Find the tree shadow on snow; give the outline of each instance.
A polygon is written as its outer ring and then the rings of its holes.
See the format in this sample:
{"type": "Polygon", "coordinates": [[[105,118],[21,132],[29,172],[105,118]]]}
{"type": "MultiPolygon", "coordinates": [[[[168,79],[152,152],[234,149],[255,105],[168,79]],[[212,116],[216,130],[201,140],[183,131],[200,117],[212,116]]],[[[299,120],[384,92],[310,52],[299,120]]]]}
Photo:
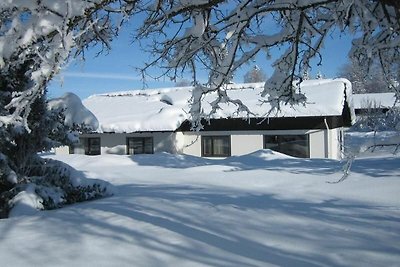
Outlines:
{"type": "MultiPolygon", "coordinates": [[[[131,184],[118,187],[118,195],[93,202],[89,205],[79,204],[70,209],[65,209],[57,216],[44,218],[54,221],[55,226],[58,220],[79,226],[74,234],[78,237],[83,234],[96,236],[96,240],[111,240],[125,246],[134,241],[147,250],[165,254],[191,262],[212,266],[262,266],[266,264],[285,266],[341,266],[357,264],[375,265],[369,258],[357,259],[349,257],[354,250],[359,255],[370,253],[378,255],[377,259],[392,259],[400,254],[400,247],[397,242],[400,238],[400,214],[388,212],[379,207],[343,202],[333,199],[318,203],[290,200],[282,200],[271,194],[234,193],[227,191],[188,186],[143,185],[131,184]],[[185,242],[173,242],[162,234],[167,233],[176,236],[185,242]],[[104,221],[92,216],[93,211],[100,214],[105,214],[104,221]],[[107,218],[118,218],[116,222],[107,218]],[[302,245],[308,248],[302,250],[302,245]],[[250,237],[247,232],[253,233],[250,237]]],[[[127,256],[118,259],[117,263],[127,265],[136,262],[127,256]]],[[[48,233],[54,235],[61,234],[57,226],[57,231],[48,233]]]]}
{"type": "MultiPolygon", "coordinates": [[[[206,166],[224,166],[228,167],[226,171],[240,171],[259,170],[282,171],[288,172],[296,174],[307,173],[322,174],[326,175],[341,172],[346,162],[342,161],[327,159],[310,159],[296,158],[277,153],[266,149],[242,156],[234,156],[224,159],[210,159],[186,155],[181,155],[165,153],[160,153],[153,155],[135,155],[130,157],[132,161],[141,166],[156,166],[168,168],[178,168],[182,169],[206,166]]],[[[372,177],[383,177],[396,175],[399,171],[400,161],[400,157],[386,157],[382,158],[364,158],[356,159],[350,172],[358,173],[372,177]]]]}
{"type": "Polygon", "coordinates": [[[229,171],[260,170],[284,170],[297,173],[310,172],[311,168],[319,173],[333,173],[340,169],[340,163],[334,160],[318,159],[303,159],[291,157],[265,149],[267,150],[261,150],[254,153],[242,156],[234,156],[223,159],[216,158],[212,159],[180,154],[160,153],[149,155],[135,155],[130,157],[132,161],[141,166],[156,166],[168,168],[177,168],[182,169],[207,166],[223,166],[230,167],[229,171]]]}
{"type": "Polygon", "coordinates": [[[400,157],[394,157],[372,158],[361,158],[355,160],[350,172],[359,173],[372,177],[380,178],[393,176],[399,178],[400,168],[400,157]]]}

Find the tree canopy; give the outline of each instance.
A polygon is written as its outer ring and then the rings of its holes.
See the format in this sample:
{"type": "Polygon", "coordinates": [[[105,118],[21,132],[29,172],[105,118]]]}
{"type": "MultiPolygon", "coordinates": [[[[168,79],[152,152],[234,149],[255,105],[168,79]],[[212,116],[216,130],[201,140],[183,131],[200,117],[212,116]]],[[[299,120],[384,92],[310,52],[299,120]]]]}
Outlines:
{"type": "Polygon", "coordinates": [[[352,87],[353,93],[359,94],[364,93],[372,93],[391,92],[390,87],[392,84],[394,85],[400,81],[400,62],[396,63],[393,63],[391,68],[389,69],[390,75],[385,75],[380,65],[377,61],[373,61],[373,62],[367,71],[355,61],[351,61],[346,63],[339,69],[338,74],[339,77],[346,78],[352,83],[352,87]],[[392,81],[388,83],[385,79],[389,76],[392,81]]]}
{"type": "Polygon", "coordinates": [[[142,71],[145,76],[150,67],[155,66],[164,70],[164,74],[175,80],[185,71],[191,71],[195,88],[192,96],[190,113],[194,129],[202,129],[201,120],[208,118],[219,109],[219,103],[229,102],[237,106],[237,111],[252,112],[238,99],[232,99],[225,87],[230,81],[236,70],[262,52],[269,56],[272,49],[279,48],[282,52],[273,64],[275,70],[266,82],[261,101],[268,101],[276,111],[284,104],[306,104],[306,97],[301,91],[300,85],[302,78],[309,68],[311,59],[322,60],[320,50],[331,32],[335,30],[354,36],[349,57],[367,70],[373,61],[377,60],[381,65],[384,79],[399,98],[399,84],[395,83],[390,71],[392,65],[400,63],[400,1],[396,0],[185,0],[159,0],[151,1],[129,0],[48,0],[26,1],[2,0],[0,4],[0,210],[3,197],[14,190],[12,183],[25,180],[25,176],[36,175],[21,169],[21,160],[27,163],[23,165],[37,164],[36,152],[42,149],[50,129],[38,131],[38,125],[51,125],[43,118],[46,103],[44,99],[47,85],[54,75],[58,73],[70,57],[84,54],[86,49],[98,44],[104,49],[109,49],[111,40],[117,35],[122,24],[133,16],[144,16],[135,33],[136,40],[148,39],[152,41],[148,49],[155,59],[143,67],[142,71]],[[201,101],[210,92],[217,92],[210,114],[204,114],[201,101]],[[209,78],[206,84],[200,84],[197,80],[197,71],[200,67],[209,71],[209,78]],[[21,145],[32,139],[39,138],[37,143],[29,147],[21,145]],[[13,149],[18,149],[19,159],[14,159],[13,149]],[[21,179],[10,179],[16,175],[21,179]]]}
{"type": "Polygon", "coordinates": [[[53,76],[58,73],[70,56],[83,53],[85,49],[98,42],[106,50],[109,46],[109,42],[118,31],[118,22],[123,20],[133,8],[130,1],[119,1],[118,5],[112,1],[83,1],[79,0],[53,1],[16,1],[6,0],[0,2],[0,195],[0,218],[7,216],[10,209],[17,205],[17,195],[24,196],[24,192],[31,191],[40,199],[35,205],[39,208],[55,208],[64,204],[98,197],[108,194],[106,189],[99,184],[88,184],[84,187],[74,182],[69,169],[61,163],[56,163],[40,158],[36,153],[48,150],[58,141],[67,142],[71,136],[70,129],[63,124],[64,118],[61,110],[48,111],[46,97],[46,86],[53,76]]]}
{"type": "MultiPolygon", "coordinates": [[[[218,109],[218,102],[230,101],[238,106],[238,110],[246,110],[239,100],[230,99],[223,87],[238,68],[253,59],[257,53],[263,52],[268,55],[273,48],[280,47],[282,52],[280,56],[273,64],[275,71],[265,83],[265,89],[262,95],[264,101],[268,101],[277,109],[283,104],[292,104],[305,103],[306,99],[299,88],[303,73],[310,68],[310,59],[322,60],[320,50],[330,33],[335,30],[354,36],[349,56],[367,70],[373,59],[378,59],[385,75],[389,75],[388,70],[393,62],[399,62],[400,6],[399,1],[383,0],[358,0],[354,1],[332,0],[312,0],[258,1],[254,0],[234,1],[212,0],[208,1],[160,1],[139,7],[147,14],[147,18],[139,29],[138,38],[153,38],[153,45],[150,51],[158,56],[154,62],[149,62],[145,69],[155,63],[165,70],[165,74],[173,77],[182,70],[190,69],[196,82],[196,69],[202,67],[209,70],[209,78],[207,86],[199,86],[192,99],[193,104],[191,112],[194,120],[200,119],[196,114],[201,113],[201,100],[203,95],[211,91],[218,91],[218,96],[215,101],[215,108],[212,112],[218,109]]],[[[399,88],[391,85],[393,91],[399,88]]],[[[391,77],[385,77],[388,82],[391,77]]]]}
{"type": "MultiPolygon", "coordinates": [[[[238,106],[239,110],[246,110],[239,100],[230,99],[223,88],[239,67],[253,59],[257,53],[263,52],[268,55],[273,48],[280,47],[283,52],[273,64],[275,71],[266,82],[262,96],[264,100],[270,102],[277,108],[282,104],[305,103],[306,98],[299,89],[303,74],[310,66],[310,60],[316,58],[321,60],[320,50],[332,30],[336,29],[354,36],[353,44],[349,56],[364,68],[368,68],[373,59],[377,59],[382,66],[384,75],[391,75],[388,70],[393,62],[399,62],[400,5],[397,0],[358,0],[354,1],[334,0],[287,0],[263,1],[251,0],[243,1],[203,0],[199,1],[177,0],[173,1],[107,0],[55,0],[51,1],[1,1],[0,6],[0,71],[5,78],[9,72],[31,59],[31,69],[24,74],[31,82],[27,88],[13,97],[13,100],[4,107],[9,114],[0,114],[0,125],[19,124],[25,126],[31,103],[41,94],[49,81],[59,70],[72,53],[80,53],[95,43],[101,43],[105,49],[109,48],[109,42],[118,32],[119,26],[132,15],[141,12],[145,17],[142,24],[137,26],[136,39],[152,38],[152,45],[149,50],[156,58],[143,67],[144,74],[150,66],[156,65],[164,70],[165,74],[175,78],[182,71],[191,70],[195,84],[197,80],[196,71],[200,66],[209,70],[209,79],[206,86],[198,86],[198,91],[193,95],[191,112],[195,121],[201,112],[201,97],[211,91],[218,91],[218,97],[215,102],[215,112],[220,101],[230,101],[238,106]]],[[[393,90],[397,90],[399,86],[391,85],[393,90]]],[[[384,79],[390,81],[390,76],[384,79]]]]}

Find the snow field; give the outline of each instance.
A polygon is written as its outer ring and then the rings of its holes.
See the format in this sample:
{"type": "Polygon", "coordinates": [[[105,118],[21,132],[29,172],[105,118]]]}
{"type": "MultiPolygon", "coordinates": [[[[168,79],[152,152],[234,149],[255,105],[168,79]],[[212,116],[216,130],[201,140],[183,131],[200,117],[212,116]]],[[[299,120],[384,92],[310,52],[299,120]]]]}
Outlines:
{"type": "Polygon", "coordinates": [[[398,193],[400,187],[399,168],[400,158],[391,155],[356,159],[350,177],[342,183],[330,184],[326,182],[338,180],[341,176],[342,162],[322,159],[295,159],[265,149],[249,155],[221,160],[212,160],[181,155],[162,154],[129,156],[111,155],[92,156],[76,155],[50,156],[68,163],[87,178],[103,179],[115,185],[116,191],[114,196],[94,201],[73,205],[57,210],[39,212],[32,216],[10,218],[0,221],[0,256],[5,266],[222,266],[396,266],[400,260],[400,201],[398,193]]]}

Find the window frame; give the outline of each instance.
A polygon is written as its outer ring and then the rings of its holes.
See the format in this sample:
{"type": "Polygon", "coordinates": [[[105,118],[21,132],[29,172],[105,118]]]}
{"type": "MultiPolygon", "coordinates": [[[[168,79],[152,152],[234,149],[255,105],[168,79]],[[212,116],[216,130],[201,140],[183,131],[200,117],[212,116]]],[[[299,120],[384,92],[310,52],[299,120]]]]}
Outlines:
{"type": "Polygon", "coordinates": [[[84,143],[85,141],[84,139],[86,138],[79,138],[77,142],[71,143],[73,144],[68,145],[69,150],[69,154],[85,154],[85,147],[84,143]]]}
{"type": "Polygon", "coordinates": [[[202,157],[227,157],[231,156],[232,145],[231,144],[231,135],[219,135],[215,136],[213,135],[207,136],[209,135],[205,136],[201,136],[201,153],[202,157]],[[228,152],[226,153],[220,154],[216,154],[215,151],[215,140],[219,139],[220,138],[227,139],[224,141],[228,141],[228,152]],[[206,153],[205,144],[208,140],[211,140],[211,152],[210,154],[206,153]]]}
{"type": "Polygon", "coordinates": [[[85,155],[91,155],[89,156],[100,155],[101,153],[101,138],[99,137],[86,137],[82,139],[84,140],[83,144],[84,150],[85,155]],[[93,141],[98,141],[98,149],[93,149],[93,141]]]}
{"type": "Polygon", "coordinates": [[[145,154],[154,154],[154,138],[151,136],[147,136],[143,137],[127,137],[126,140],[126,151],[127,155],[131,155],[145,154]],[[143,153],[135,153],[135,149],[132,146],[133,152],[132,154],[130,152],[130,139],[137,139],[137,141],[141,141],[141,145],[143,149],[143,153]],[[145,150],[146,144],[146,140],[151,140],[151,152],[146,152],[146,148],[145,150]]]}
{"type": "Polygon", "coordinates": [[[310,145],[310,135],[308,134],[264,134],[263,137],[263,148],[266,149],[270,149],[277,152],[282,153],[289,156],[300,158],[310,158],[310,150],[311,152],[310,145]],[[306,151],[305,149],[306,154],[304,155],[296,155],[288,153],[283,149],[282,148],[283,145],[287,145],[288,141],[284,142],[286,140],[281,140],[285,138],[289,138],[291,137],[305,137],[305,139],[299,140],[294,140],[294,142],[299,141],[305,141],[306,143],[306,151]],[[277,149],[275,147],[271,148],[272,147],[266,147],[267,144],[272,144],[271,142],[267,142],[267,138],[271,138],[269,137],[273,137],[276,139],[276,143],[277,149]]]}

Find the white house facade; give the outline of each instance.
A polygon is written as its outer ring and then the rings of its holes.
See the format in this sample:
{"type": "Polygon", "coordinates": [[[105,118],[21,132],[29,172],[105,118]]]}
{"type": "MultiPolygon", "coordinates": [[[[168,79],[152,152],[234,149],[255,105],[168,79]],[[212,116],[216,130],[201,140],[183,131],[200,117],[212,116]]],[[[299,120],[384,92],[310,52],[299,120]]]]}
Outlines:
{"type": "MultiPolygon", "coordinates": [[[[267,104],[260,105],[259,95],[263,88],[263,83],[232,85],[226,89],[229,96],[242,101],[253,113],[250,117],[236,112],[235,105],[222,103],[221,108],[211,119],[203,122],[204,129],[195,132],[191,130],[188,112],[190,108],[188,103],[192,88],[176,88],[152,90],[142,90],[96,95],[83,101],[84,105],[95,115],[99,122],[99,128],[91,134],[81,134],[79,144],[72,148],[63,147],[57,149],[56,153],[78,153],[93,155],[108,153],[115,154],[149,154],[161,152],[178,153],[204,157],[217,158],[247,154],[262,149],[270,149],[296,157],[309,158],[326,158],[337,159],[341,158],[343,139],[343,129],[350,126],[354,120],[354,112],[351,105],[351,85],[346,79],[305,81],[302,85],[302,91],[308,97],[306,106],[293,107],[283,106],[281,111],[268,118],[264,117],[270,108],[267,104]]],[[[209,104],[214,98],[210,94],[203,101],[203,107],[206,113],[210,108],[209,104]]]]}

